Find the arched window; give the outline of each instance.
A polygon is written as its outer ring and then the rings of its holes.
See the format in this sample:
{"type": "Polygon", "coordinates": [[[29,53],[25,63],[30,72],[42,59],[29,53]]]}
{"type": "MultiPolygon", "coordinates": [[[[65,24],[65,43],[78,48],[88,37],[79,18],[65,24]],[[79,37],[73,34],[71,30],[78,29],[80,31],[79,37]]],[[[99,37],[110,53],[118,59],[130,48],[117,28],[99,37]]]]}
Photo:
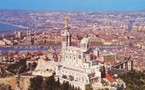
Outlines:
{"type": "Polygon", "coordinates": [[[81,59],[81,55],[79,53],[79,59],[81,59]]]}
{"type": "Polygon", "coordinates": [[[75,61],[75,56],[74,59],[75,61]]]}

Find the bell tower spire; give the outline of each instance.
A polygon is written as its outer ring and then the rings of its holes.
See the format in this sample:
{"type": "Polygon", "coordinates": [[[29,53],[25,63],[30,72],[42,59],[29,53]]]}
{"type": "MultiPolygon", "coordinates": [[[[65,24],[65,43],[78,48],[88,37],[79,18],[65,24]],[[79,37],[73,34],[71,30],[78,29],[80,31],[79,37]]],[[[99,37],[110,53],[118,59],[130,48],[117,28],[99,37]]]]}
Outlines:
{"type": "Polygon", "coordinates": [[[62,42],[62,47],[65,48],[69,46],[71,46],[71,35],[69,31],[70,28],[68,24],[69,20],[68,17],[65,17],[64,20],[64,26],[65,24],[64,31],[63,29],[61,35],[63,39],[62,42]]]}
{"type": "Polygon", "coordinates": [[[64,19],[65,27],[68,27],[68,18],[67,15],[64,19]]]}

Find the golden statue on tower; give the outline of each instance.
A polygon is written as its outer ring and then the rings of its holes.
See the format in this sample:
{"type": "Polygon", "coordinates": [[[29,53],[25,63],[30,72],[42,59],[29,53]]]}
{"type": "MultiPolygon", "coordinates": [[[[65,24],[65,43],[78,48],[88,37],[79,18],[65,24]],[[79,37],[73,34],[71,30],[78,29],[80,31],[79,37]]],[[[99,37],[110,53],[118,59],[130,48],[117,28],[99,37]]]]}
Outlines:
{"type": "Polygon", "coordinates": [[[64,20],[65,26],[68,26],[68,17],[66,16],[64,20]]]}

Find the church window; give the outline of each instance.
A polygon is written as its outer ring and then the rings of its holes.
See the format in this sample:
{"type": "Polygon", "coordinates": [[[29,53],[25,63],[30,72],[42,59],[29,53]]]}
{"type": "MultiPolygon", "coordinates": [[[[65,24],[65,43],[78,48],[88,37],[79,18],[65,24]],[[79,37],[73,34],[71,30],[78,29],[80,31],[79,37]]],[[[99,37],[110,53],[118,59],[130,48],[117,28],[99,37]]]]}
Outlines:
{"type": "Polygon", "coordinates": [[[74,59],[75,61],[75,56],[74,59]]]}
{"type": "Polygon", "coordinates": [[[79,59],[81,59],[81,55],[79,55],[79,59]]]}
{"type": "Polygon", "coordinates": [[[87,59],[85,57],[85,63],[87,59]]]}
{"type": "Polygon", "coordinates": [[[85,44],[83,44],[84,49],[85,48],[85,44]]]}

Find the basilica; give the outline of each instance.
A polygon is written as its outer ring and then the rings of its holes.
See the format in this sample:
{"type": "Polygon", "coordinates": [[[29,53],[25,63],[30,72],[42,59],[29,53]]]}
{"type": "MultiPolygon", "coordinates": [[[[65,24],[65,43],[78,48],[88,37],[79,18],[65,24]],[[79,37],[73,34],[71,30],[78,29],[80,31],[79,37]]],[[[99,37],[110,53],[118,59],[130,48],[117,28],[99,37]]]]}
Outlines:
{"type": "MultiPolygon", "coordinates": [[[[69,18],[65,17],[65,26],[61,33],[62,41],[62,47],[59,59],[56,63],[56,61],[51,61],[43,60],[43,56],[38,62],[38,64],[35,70],[34,72],[33,70],[33,75],[49,76],[53,74],[55,71],[55,76],[58,77],[61,83],[65,82],[69,82],[72,86],[77,87],[78,87],[82,90],[92,90],[89,88],[93,88],[93,90],[98,90],[98,88],[102,88],[106,87],[110,90],[117,90],[117,89],[114,85],[114,87],[109,84],[105,86],[103,85],[102,80],[106,81],[107,83],[106,74],[107,70],[111,68],[108,64],[108,66],[103,64],[104,63],[99,63],[103,60],[100,59],[98,62],[94,56],[94,55],[98,56],[99,51],[92,49],[89,46],[89,38],[90,37],[86,36],[81,40],[79,45],[77,46],[72,46],[71,41],[71,34],[69,30],[70,28],[68,24],[68,19],[69,18]]],[[[114,79],[110,82],[114,82],[114,84],[118,84],[117,80],[114,79]]],[[[123,80],[121,84],[125,86],[123,80]]],[[[109,80],[108,82],[110,83],[109,80]]]]}

